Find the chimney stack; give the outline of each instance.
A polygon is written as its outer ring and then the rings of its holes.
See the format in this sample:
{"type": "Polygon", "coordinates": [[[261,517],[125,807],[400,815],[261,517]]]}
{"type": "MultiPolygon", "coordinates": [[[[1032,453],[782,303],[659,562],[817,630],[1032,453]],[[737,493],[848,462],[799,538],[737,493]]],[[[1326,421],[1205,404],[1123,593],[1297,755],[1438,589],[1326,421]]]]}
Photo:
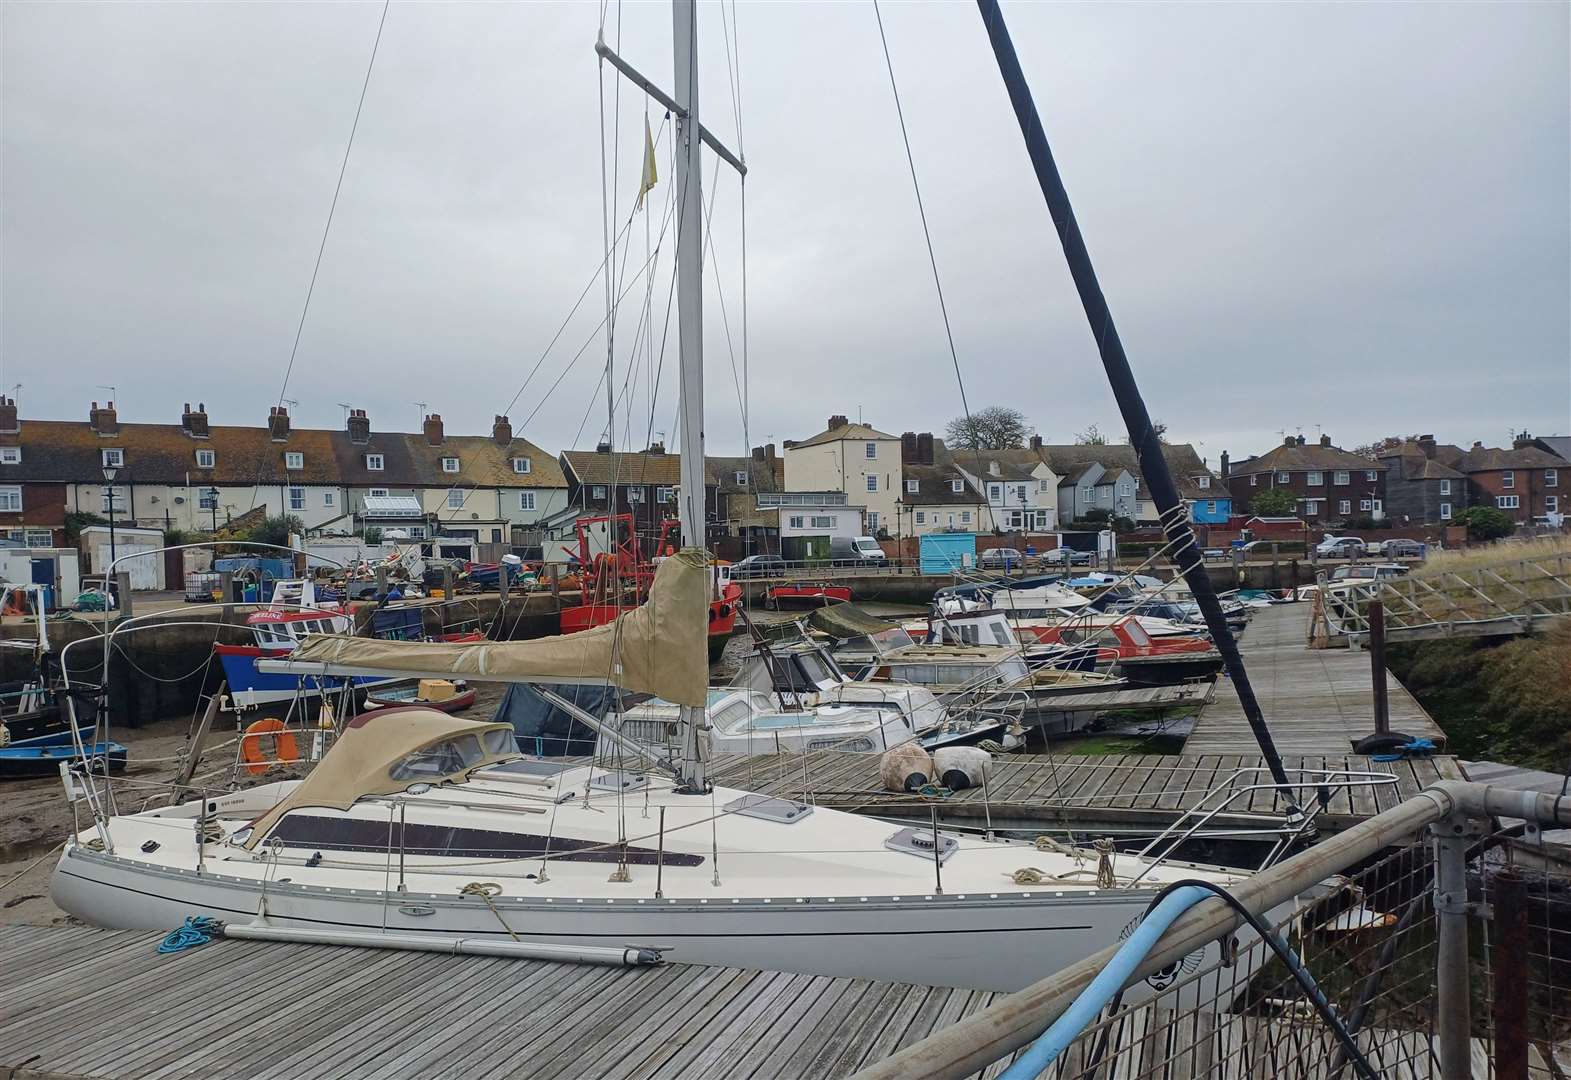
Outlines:
{"type": "Polygon", "coordinates": [[[1221,479],[1225,481],[1229,478],[1230,461],[1228,451],[1223,451],[1220,456],[1219,463],[1219,474],[1221,479]]]}
{"type": "Polygon", "coordinates": [[[929,465],[934,464],[934,438],[931,432],[926,432],[916,435],[916,460],[918,464],[929,465]]]}
{"type": "Polygon", "coordinates": [[[440,446],[444,440],[443,422],[440,414],[433,413],[426,416],[423,423],[423,433],[428,444],[434,446],[440,446]]]}
{"type": "Polygon", "coordinates": [[[760,446],[752,448],[751,453],[752,460],[759,462],[765,461],[765,454],[764,447],[760,446]]]}
{"type": "Polygon", "coordinates": [[[1306,445],[1306,438],[1302,435],[1298,435],[1296,438],[1296,445],[1301,447],[1306,445]]]}
{"type": "Polygon", "coordinates": [[[829,417],[827,428],[832,431],[848,426],[848,418],[844,415],[837,414],[829,417]]]}
{"type": "Polygon", "coordinates": [[[112,436],[118,434],[119,430],[117,414],[113,401],[108,401],[103,408],[99,407],[98,403],[94,400],[90,413],[90,429],[101,436],[112,436]]]}
{"type": "Polygon", "coordinates": [[[1294,436],[1289,435],[1284,438],[1283,446],[1290,448],[1296,445],[1294,436]]]}
{"type": "Polygon", "coordinates": [[[611,450],[610,441],[602,440],[597,443],[595,451],[598,454],[609,454],[611,450]]]}
{"type": "Polygon", "coordinates": [[[507,446],[513,441],[512,428],[508,416],[504,415],[496,415],[493,424],[493,441],[500,446],[507,446]]]}
{"type": "Polygon", "coordinates": [[[1434,434],[1428,434],[1419,436],[1418,445],[1426,459],[1434,459],[1437,451],[1437,443],[1434,434]]]}
{"type": "Polygon", "coordinates": [[[18,408],[14,399],[0,394],[0,433],[19,433],[19,419],[18,408]]]}
{"type": "Polygon", "coordinates": [[[1518,450],[1530,447],[1534,439],[1529,432],[1523,431],[1515,436],[1513,440],[1513,448],[1518,450]]]}
{"type": "Polygon", "coordinates": [[[289,437],[291,430],[291,423],[287,408],[283,406],[271,406],[268,421],[268,427],[271,440],[277,442],[285,442],[289,437]]]}
{"type": "Polygon", "coordinates": [[[907,431],[901,435],[901,455],[903,464],[914,464],[918,462],[917,436],[915,432],[907,431]]]}
{"type": "Polygon", "coordinates": [[[208,419],[205,409],[205,404],[199,403],[197,409],[193,412],[189,403],[184,403],[181,424],[183,432],[193,438],[206,438],[210,435],[208,419]]]}
{"type": "Polygon", "coordinates": [[[765,459],[772,462],[777,458],[776,446],[772,443],[765,444],[765,459]]]}
{"type": "Polygon", "coordinates": [[[650,444],[647,450],[647,454],[666,454],[666,449],[663,441],[655,441],[650,444]]]}
{"type": "Polygon", "coordinates": [[[1332,446],[1331,438],[1329,435],[1323,434],[1319,437],[1319,446],[1328,448],[1332,446]]]}
{"type": "Polygon", "coordinates": [[[1033,434],[1029,440],[1029,447],[1032,451],[1039,452],[1043,449],[1043,440],[1041,436],[1033,434]]]}
{"type": "Polygon", "coordinates": [[[351,409],[346,422],[346,429],[352,443],[364,445],[369,442],[370,434],[370,428],[368,416],[364,409],[351,409]]]}
{"type": "Polygon", "coordinates": [[[1472,446],[1472,450],[1479,450],[1483,449],[1483,445],[1481,441],[1475,440],[1472,446]]]}

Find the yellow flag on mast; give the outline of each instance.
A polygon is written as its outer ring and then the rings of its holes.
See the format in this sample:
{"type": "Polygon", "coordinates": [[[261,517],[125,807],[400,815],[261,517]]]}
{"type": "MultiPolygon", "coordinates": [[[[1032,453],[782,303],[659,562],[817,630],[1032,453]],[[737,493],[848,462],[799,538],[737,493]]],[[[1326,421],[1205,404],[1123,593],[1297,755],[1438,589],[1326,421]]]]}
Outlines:
{"type": "Polygon", "coordinates": [[[636,210],[642,208],[645,196],[655,185],[658,181],[657,167],[654,147],[647,115],[645,121],[645,151],[640,185],[635,205],[636,210]]]}

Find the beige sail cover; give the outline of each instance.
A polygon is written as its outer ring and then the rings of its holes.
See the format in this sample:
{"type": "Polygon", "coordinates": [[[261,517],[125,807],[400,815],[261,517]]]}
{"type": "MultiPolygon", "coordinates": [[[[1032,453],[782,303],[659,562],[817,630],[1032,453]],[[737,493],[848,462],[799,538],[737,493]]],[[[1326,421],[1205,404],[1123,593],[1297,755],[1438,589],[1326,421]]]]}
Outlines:
{"type": "Polygon", "coordinates": [[[678,704],[702,708],[706,704],[709,577],[708,556],[701,550],[687,548],[660,563],[646,602],[614,622],[576,633],[518,642],[442,643],[387,641],[336,635],[311,635],[288,656],[291,662],[328,664],[361,668],[368,674],[450,675],[480,680],[549,682],[560,679],[601,679],[631,691],[652,694],[678,704]]]}

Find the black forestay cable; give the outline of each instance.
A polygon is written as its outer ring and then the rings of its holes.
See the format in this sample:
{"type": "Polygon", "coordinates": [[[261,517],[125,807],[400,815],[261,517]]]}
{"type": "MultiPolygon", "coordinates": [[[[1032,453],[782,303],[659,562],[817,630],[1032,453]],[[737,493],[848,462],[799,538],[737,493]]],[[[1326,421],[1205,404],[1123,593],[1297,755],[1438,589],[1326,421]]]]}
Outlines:
{"type": "MultiPolygon", "coordinates": [[[[959,362],[926,214],[893,67],[878,0],[872,1],[909,169],[946,336],[968,430],[971,434],[979,485],[984,472],[982,462],[981,441],[970,412],[961,367],[959,362]]],[[[996,526],[990,500],[987,514],[996,526]]]]}
{"type": "Polygon", "coordinates": [[[307,317],[311,300],[325,251],[326,245],[359,122],[391,0],[385,0],[362,86],[349,137],[346,146],[307,292],[280,392],[278,405],[282,406],[307,317]]]}

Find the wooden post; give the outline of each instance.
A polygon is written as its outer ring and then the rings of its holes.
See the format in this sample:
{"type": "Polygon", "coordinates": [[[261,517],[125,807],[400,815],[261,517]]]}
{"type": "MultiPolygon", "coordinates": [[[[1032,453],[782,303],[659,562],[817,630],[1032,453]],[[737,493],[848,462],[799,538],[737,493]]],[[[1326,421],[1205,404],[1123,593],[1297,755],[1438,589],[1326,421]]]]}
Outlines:
{"type": "Polygon", "coordinates": [[[388,568],[384,565],[376,567],[374,572],[376,585],[376,597],[378,601],[384,599],[388,590],[388,568]]]}
{"type": "Polygon", "coordinates": [[[1290,560],[1290,574],[1291,578],[1290,587],[1290,600],[1296,603],[1298,599],[1299,577],[1299,560],[1296,558],[1290,560]]]}
{"type": "Polygon", "coordinates": [[[507,615],[509,603],[510,585],[510,574],[508,564],[503,560],[499,565],[498,590],[499,594],[497,612],[498,624],[507,615]]]}
{"type": "Polygon", "coordinates": [[[118,614],[120,618],[130,618],[133,614],[133,606],[130,573],[124,570],[115,572],[114,579],[117,587],[118,597],[118,614]]]}
{"type": "Polygon", "coordinates": [[[1376,734],[1388,734],[1390,730],[1385,655],[1383,601],[1371,600],[1368,606],[1369,646],[1373,689],[1374,729],[1376,734]]]}
{"type": "Polygon", "coordinates": [[[233,574],[229,570],[219,573],[219,586],[220,600],[223,605],[222,612],[223,623],[227,624],[232,621],[233,613],[233,574]]]}
{"type": "Polygon", "coordinates": [[[556,610],[559,614],[561,610],[560,579],[561,563],[551,562],[547,564],[549,585],[552,598],[556,610]]]}
{"type": "Polygon", "coordinates": [[[454,596],[456,576],[454,569],[450,563],[444,566],[442,571],[443,595],[444,604],[450,602],[454,596]]]}
{"type": "Polygon", "coordinates": [[[1527,1080],[1529,1073],[1528,990],[1530,975],[1527,961],[1530,956],[1527,881],[1516,868],[1507,866],[1494,876],[1491,886],[1495,926],[1491,962],[1493,981],[1494,1074],[1497,1080],[1527,1080]]]}
{"type": "Polygon", "coordinates": [[[1279,542],[1273,541],[1271,545],[1271,553],[1272,565],[1271,580],[1273,588],[1281,588],[1280,559],[1280,549],[1279,542]]]}

